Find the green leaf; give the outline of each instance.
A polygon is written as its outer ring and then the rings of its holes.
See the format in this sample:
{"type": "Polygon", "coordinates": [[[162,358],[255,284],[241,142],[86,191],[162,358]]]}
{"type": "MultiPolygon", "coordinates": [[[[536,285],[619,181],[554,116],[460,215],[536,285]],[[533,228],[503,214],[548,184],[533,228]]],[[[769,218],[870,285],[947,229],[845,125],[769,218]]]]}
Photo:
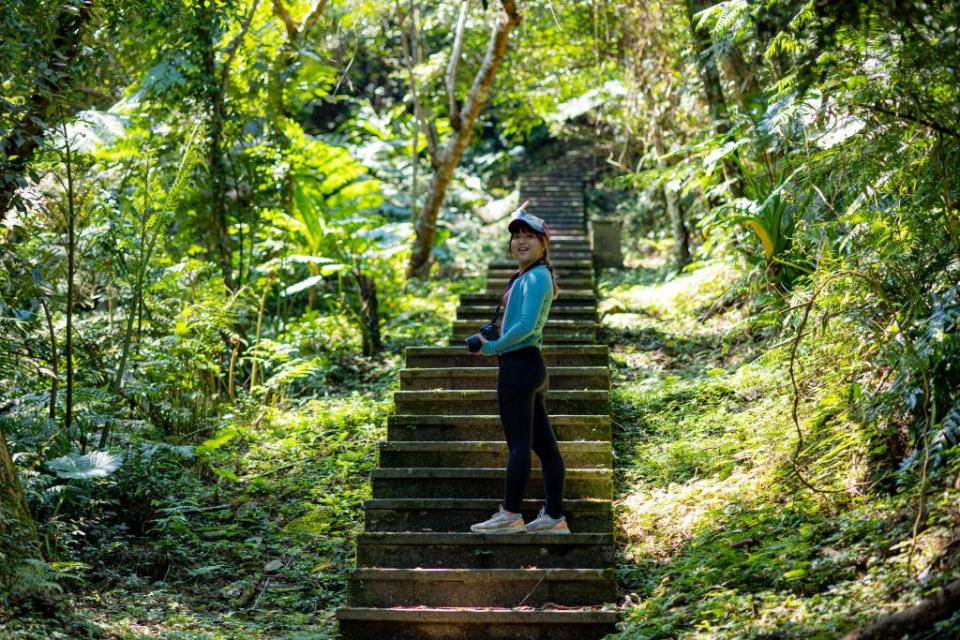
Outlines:
{"type": "Polygon", "coordinates": [[[47,465],[58,477],[66,479],[86,479],[108,476],[121,466],[120,458],[108,452],[99,451],[82,455],[75,452],[70,453],[64,456],[48,461],[47,465]]]}

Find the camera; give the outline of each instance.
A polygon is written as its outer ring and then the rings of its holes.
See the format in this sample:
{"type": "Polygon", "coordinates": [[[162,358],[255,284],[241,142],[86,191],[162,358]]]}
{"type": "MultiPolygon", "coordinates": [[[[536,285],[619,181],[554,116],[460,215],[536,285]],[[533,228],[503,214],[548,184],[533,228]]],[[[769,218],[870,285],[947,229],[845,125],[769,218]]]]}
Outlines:
{"type": "MultiPolygon", "coordinates": [[[[499,329],[496,324],[491,322],[486,324],[481,327],[478,333],[484,338],[489,341],[495,340],[500,337],[499,329]]],[[[482,346],[482,342],[475,334],[465,339],[465,342],[468,350],[472,353],[478,352],[482,346]]]]}

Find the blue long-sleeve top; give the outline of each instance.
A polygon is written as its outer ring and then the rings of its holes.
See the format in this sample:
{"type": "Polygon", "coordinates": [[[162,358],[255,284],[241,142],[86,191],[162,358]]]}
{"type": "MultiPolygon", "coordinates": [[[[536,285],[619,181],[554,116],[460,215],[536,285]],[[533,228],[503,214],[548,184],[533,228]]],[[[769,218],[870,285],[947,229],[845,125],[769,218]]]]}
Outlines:
{"type": "Polygon", "coordinates": [[[553,285],[552,276],[546,265],[538,265],[517,278],[512,284],[504,313],[500,339],[483,343],[480,353],[487,356],[497,355],[529,346],[543,347],[543,328],[547,320],[553,300],[553,285]]]}

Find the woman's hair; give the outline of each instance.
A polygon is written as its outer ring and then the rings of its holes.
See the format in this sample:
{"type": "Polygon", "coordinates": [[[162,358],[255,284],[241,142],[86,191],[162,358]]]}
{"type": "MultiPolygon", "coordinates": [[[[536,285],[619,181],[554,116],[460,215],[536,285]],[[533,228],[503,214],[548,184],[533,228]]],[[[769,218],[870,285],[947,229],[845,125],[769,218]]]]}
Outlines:
{"type": "MultiPolygon", "coordinates": [[[[551,263],[549,252],[549,238],[542,233],[535,230],[524,222],[520,222],[522,228],[533,235],[537,236],[544,248],[544,253],[540,260],[529,267],[531,268],[539,264],[544,264],[550,272],[553,286],[553,299],[558,297],[560,290],[555,269],[551,263]]],[[[511,232],[510,238],[507,245],[507,253],[512,256],[512,243],[515,233],[511,232]]],[[[510,283],[522,274],[519,272],[511,278],[510,283]]]]}

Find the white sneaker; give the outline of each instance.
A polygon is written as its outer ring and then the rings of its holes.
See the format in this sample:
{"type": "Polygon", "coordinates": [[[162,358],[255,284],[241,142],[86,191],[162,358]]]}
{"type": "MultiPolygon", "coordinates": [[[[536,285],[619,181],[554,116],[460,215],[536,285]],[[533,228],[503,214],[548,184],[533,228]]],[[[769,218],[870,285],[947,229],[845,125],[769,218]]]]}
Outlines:
{"type": "Polygon", "coordinates": [[[551,517],[545,513],[545,507],[541,507],[537,518],[525,525],[524,530],[528,533],[541,533],[548,534],[569,535],[570,532],[564,515],[557,519],[551,517]]]}
{"type": "Polygon", "coordinates": [[[524,525],[522,514],[507,512],[500,504],[498,512],[489,519],[483,522],[475,524],[471,526],[471,531],[478,533],[499,534],[507,533],[524,532],[524,525]]]}

